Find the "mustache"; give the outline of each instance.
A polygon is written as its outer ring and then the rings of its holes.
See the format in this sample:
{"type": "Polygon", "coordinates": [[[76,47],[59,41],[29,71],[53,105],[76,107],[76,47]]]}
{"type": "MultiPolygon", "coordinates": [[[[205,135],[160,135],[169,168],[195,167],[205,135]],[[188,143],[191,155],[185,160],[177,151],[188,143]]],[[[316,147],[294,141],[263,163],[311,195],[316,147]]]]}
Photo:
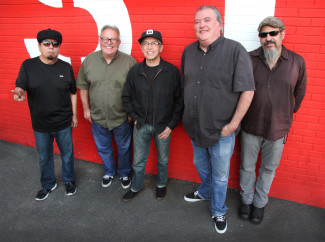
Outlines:
{"type": "Polygon", "coordinates": [[[268,44],[272,43],[276,45],[276,42],[272,40],[268,41],[267,40],[264,44],[264,46],[268,45],[268,44]]]}

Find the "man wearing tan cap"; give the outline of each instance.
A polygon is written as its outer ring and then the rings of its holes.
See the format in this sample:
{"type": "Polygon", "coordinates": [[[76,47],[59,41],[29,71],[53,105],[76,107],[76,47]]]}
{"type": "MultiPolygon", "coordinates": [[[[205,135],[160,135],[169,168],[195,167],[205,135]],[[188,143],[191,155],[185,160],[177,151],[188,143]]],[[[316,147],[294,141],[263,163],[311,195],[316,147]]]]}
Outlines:
{"type": "Polygon", "coordinates": [[[268,201],[268,194],[275,174],[275,170],[279,165],[284,145],[286,141],[293,119],[293,113],[297,112],[305,95],[306,85],[306,69],[304,59],[299,55],[285,48],[282,43],[286,33],[284,24],[280,19],[271,16],[264,19],[260,24],[258,29],[261,47],[249,53],[253,63],[256,91],[251,105],[242,122],[241,143],[241,163],[240,174],[241,196],[242,203],[239,210],[239,217],[245,220],[249,220],[254,223],[259,223],[263,220],[264,212],[264,208],[268,201]],[[261,165],[257,182],[255,172],[256,162],[261,149],[261,165]]]}

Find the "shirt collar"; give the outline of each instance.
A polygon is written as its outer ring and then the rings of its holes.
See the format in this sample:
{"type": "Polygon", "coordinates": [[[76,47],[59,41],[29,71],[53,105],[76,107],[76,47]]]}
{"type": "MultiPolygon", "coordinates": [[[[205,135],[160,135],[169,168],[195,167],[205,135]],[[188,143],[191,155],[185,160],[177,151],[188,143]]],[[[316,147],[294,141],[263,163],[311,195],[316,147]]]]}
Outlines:
{"type": "MultiPolygon", "coordinates": [[[[221,34],[220,37],[210,44],[207,49],[207,53],[210,49],[214,50],[213,49],[217,48],[220,43],[223,42],[224,38],[221,34]]],[[[197,41],[197,48],[199,48],[201,50],[199,41],[197,41]]]]}
{"type": "MultiPolygon", "coordinates": [[[[262,47],[260,47],[254,51],[251,52],[251,55],[253,56],[260,57],[263,61],[264,59],[264,52],[262,47]]],[[[288,50],[284,47],[286,46],[282,45],[282,51],[280,57],[282,59],[288,60],[288,50]]]]}
{"type": "MultiPolygon", "coordinates": [[[[106,61],[103,55],[101,50],[99,50],[100,57],[102,60],[102,61],[106,63],[106,61]]],[[[116,54],[112,59],[112,61],[117,58],[118,58],[119,54],[120,56],[120,51],[118,50],[116,54]]]]}

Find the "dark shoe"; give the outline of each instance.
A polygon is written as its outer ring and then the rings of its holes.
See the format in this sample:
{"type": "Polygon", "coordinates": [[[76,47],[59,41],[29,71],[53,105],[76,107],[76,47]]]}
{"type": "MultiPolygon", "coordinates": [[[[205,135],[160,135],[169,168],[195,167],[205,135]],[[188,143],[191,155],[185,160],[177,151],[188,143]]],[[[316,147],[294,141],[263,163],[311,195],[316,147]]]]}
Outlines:
{"type": "Polygon", "coordinates": [[[71,196],[75,194],[77,190],[75,183],[76,182],[70,182],[66,184],[65,183],[66,191],[66,195],[71,196]]]}
{"type": "Polygon", "coordinates": [[[198,191],[196,191],[185,195],[184,198],[185,201],[191,202],[195,202],[205,200],[199,196],[198,191]]]}
{"type": "Polygon", "coordinates": [[[250,221],[253,223],[258,224],[262,222],[264,215],[264,207],[262,208],[258,208],[253,205],[252,211],[252,215],[250,221]]]}
{"type": "Polygon", "coordinates": [[[122,197],[124,198],[122,198],[124,202],[126,202],[130,201],[136,196],[138,192],[134,192],[131,190],[130,190],[122,197]]]}
{"type": "Polygon", "coordinates": [[[111,185],[113,178],[112,176],[105,175],[104,177],[103,175],[102,186],[103,187],[109,187],[111,185]]]}
{"type": "Polygon", "coordinates": [[[244,220],[249,220],[251,216],[251,209],[252,205],[250,204],[246,204],[242,202],[239,209],[239,217],[244,220]]]}
{"type": "Polygon", "coordinates": [[[226,216],[224,215],[219,215],[214,217],[213,217],[215,225],[215,228],[217,232],[221,234],[225,233],[227,229],[227,225],[226,216]]]}
{"type": "Polygon", "coordinates": [[[166,193],[166,186],[161,188],[157,187],[156,190],[156,198],[157,200],[161,200],[165,197],[166,193]]]}
{"type": "Polygon", "coordinates": [[[131,179],[128,177],[122,177],[124,178],[120,178],[122,187],[124,188],[122,189],[126,189],[130,188],[131,184],[131,179]]]}
{"type": "Polygon", "coordinates": [[[42,188],[37,194],[35,198],[37,201],[41,201],[46,199],[48,197],[49,193],[55,189],[56,189],[57,185],[57,183],[55,183],[55,185],[50,189],[42,188]]]}

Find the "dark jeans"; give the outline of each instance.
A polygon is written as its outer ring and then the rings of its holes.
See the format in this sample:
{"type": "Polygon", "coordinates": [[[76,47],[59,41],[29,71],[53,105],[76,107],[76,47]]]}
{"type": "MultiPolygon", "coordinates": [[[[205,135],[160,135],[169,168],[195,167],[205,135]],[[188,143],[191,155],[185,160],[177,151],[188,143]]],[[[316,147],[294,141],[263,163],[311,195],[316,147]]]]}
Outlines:
{"type": "Polygon", "coordinates": [[[110,131],[110,130],[101,126],[93,121],[91,127],[94,139],[96,144],[97,150],[103,162],[105,172],[105,176],[106,175],[114,177],[117,172],[120,177],[126,177],[130,176],[131,170],[131,142],[132,128],[127,119],[124,123],[110,131]],[[114,155],[112,145],[113,133],[114,135],[114,139],[117,145],[118,155],[118,167],[116,172],[116,167],[114,159],[114,155]]]}
{"type": "Polygon", "coordinates": [[[53,132],[38,132],[34,130],[34,134],[38,153],[40,158],[40,168],[41,176],[40,181],[43,188],[50,189],[55,185],[56,181],[54,170],[53,145],[54,137],[55,139],[61,154],[62,164],[62,180],[65,184],[70,182],[74,182],[76,178],[75,176],[74,169],[73,145],[72,138],[72,127],[68,127],[62,130],[53,132]]]}

